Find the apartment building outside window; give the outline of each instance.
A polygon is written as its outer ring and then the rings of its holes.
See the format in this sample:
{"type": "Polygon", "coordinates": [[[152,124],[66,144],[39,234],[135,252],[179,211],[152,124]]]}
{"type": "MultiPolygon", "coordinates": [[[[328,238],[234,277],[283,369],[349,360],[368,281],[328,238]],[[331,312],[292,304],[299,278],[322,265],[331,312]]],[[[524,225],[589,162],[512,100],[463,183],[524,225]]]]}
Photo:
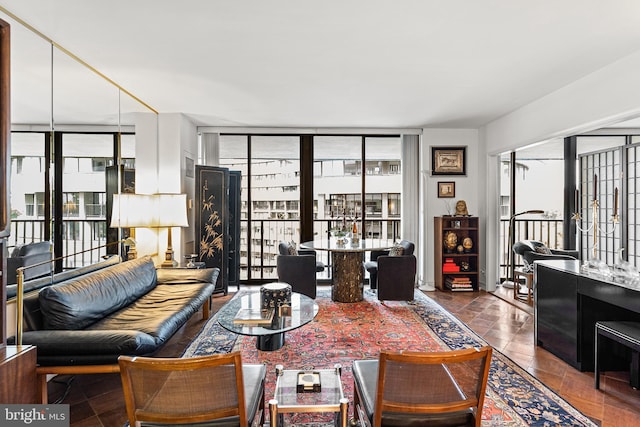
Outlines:
{"type": "MultiPolygon", "coordinates": [[[[115,133],[56,133],[54,139],[62,142],[55,148],[63,152],[62,162],[56,165],[51,157],[48,161],[44,149],[51,143],[50,132],[13,132],[11,140],[11,219],[11,232],[8,242],[9,246],[36,241],[56,239],[63,242],[63,253],[56,256],[67,255],[103,245],[106,241],[106,167],[114,163],[115,133]],[[53,237],[48,225],[54,221],[55,193],[54,171],[61,171],[62,189],[59,194],[61,210],[62,235],[53,237]],[[46,174],[47,161],[51,162],[50,175],[46,174]]],[[[119,137],[124,167],[131,169],[135,167],[135,135],[123,134],[119,137]]],[[[79,264],[73,259],[64,266],[71,268],[96,261],[102,253],[86,253],[79,264]]]]}
{"type": "MultiPolygon", "coordinates": [[[[241,280],[247,281],[276,279],[275,261],[279,241],[294,241],[300,243],[303,204],[308,204],[313,214],[313,238],[328,238],[328,230],[346,215],[349,221],[356,221],[364,236],[371,238],[398,238],[401,201],[400,185],[401,175],[400,136],[373,137],[360,135],[338,136],[262,135],[231,135],[221,134],[219,140],[219,166],[242,172],[241,189],[241,280]],[[313,147],[313,161],[307,165],[301,163],[301,147],[310,142],[313,147]],[[313,174],[313,194],[302,194],[301,180],[305,173],[313,174]]],[[[320,257],[329,255],[318,253],[320,257]]]]}

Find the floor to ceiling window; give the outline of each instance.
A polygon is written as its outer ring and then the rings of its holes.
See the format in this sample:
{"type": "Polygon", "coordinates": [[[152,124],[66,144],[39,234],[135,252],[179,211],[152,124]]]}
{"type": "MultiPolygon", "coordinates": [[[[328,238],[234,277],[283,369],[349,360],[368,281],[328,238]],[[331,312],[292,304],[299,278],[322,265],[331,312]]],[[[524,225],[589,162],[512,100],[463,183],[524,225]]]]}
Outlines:
{"type": "MultiPolygon", "coordinates": [[[[528,239],[541,241],[551,248],[563,249],[563,221],[576,221],[564,216],[565,195],[564,150],[567,140],[559,139],[514,152],[515,164],[511,165],[512,153],[506,153],[501,156],[502,165],[500,202],[501,224],[501,277],[506,278],[511,248],[508,243],[511,208],[515,214],[530,210],[543,210],[543,214],[517,216],[513,221],[513,242],[528,239]],[[511,172],[514,174],[514,189],[510,187],[511,172]]],[[[632,212],[627,209],[626,218],[622,217],[623,172],[621,147],[633,140],[627,135],[608,135],[600,134],[575,136],[578,164],[576,177],[581,219],[578,224],[583,230],[576,230],[577,248],[585,261],[593,256],[594,244],[592,223],[593,185],[594,177],[597,176],[599,205],[598,216],[599,235],[596,255],[612,266],[616,261],[626,228],[621,221],[632,221],[632,212]],[[619,186],[621,223],[614,231],[611,223],[614,207],[614,190],[619,186]]],[[[633,209],[634,192],[628,178],[625,198],[629,204],[629,209],[633,209]]],[[[627,249],[629,256],[637,250],[634,240],[627,249]]],[[[516,257],[516,267],[521,266],[522,260],[516,257]]],[[[634,227],[629,223],[628,230],[634,227]]]]}
{"type": "MultiPolygon", "coordinates": [[[[59,163],[47,159],[46,149],[50,136],[48,132],[12,132],[11,171],[11,199],[12,213],[11,233],[7,245],[12,246],[33,242],[48,240],[60,243],[61,251],[57,256],[69,256],[63,264],[63,268],[73,268],[97,261],[106,252],[102,246],[106,243],[106,167],[115,164],[116,139],[114,133],[59,133],[55,136],[62,141],[62,157],[59,163]],[[49,226],[55,219],[56,209],[62,217],[59,235],[49,226]],[[53,197],[55,190],[54,175],[62,177],[60,198],[53,197]],[[51,174],[46,174],[48,161],[51,165],[51,174]],[[56,200],[61,204],[56,208],[56,200]]],[[[135,168],[135,137],[131,134],[123,134],[120,138],[121,156],[126,168],[135,168]]]]}
{"type": "MultiPolygon", "coordinates": [[[[241,223],[241,278],[245,283],[260,282],[276,279],[275,262],[280,241],[301,243],[301,235],[305,234],[316,239],[328,238],[330,229],[344,222],[352,226],[354,221],[364,238],[396,238],[399,234],[401,198],[400,136],[379,137],[367,136],[238,135],[222,134],[219,139],[219,166],[242,171],[241,198],[242,202],[241,223]],[[313,213],[312,230],[303,233],[304,222],[302,215],[305,205],[313,213]],[[312,176],[312,194],[304,194],[302,182],[306,173],[312,176]],[[308,144],[312,145],[312,161],[305,163],[302,152],[308,144]]],[[[327,253],[317,253],[325,263],[330,264],[327,253]]],[[[330,278],[330,269],[326,269],[318,278],[330,278]]]]}
{"type": "Polygon", "coordinates": [[[394,239],[400,236],[401,198],[402,173],[401,160],[401,142],[399,137],[366,137],[365,142],[365,207],[366,219],[363,232],[368,236],[386,239],[394,239]]]}

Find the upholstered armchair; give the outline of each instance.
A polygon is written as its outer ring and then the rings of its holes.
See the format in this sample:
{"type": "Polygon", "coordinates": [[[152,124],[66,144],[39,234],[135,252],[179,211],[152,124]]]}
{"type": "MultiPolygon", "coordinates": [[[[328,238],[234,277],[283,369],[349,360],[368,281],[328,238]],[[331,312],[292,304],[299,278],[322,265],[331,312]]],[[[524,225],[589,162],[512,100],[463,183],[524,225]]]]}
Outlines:
{"type": "Polygon", "coordinates": [[[51,242],[47,241],[42,241],[23,245],[15,247],[10,255],[7,259],[7,267],[6,272],[7,280],[7,284],[13,284],[17,283],[17,269],[21,267],[26,267],[24,271],[24,281],[50,274],[53,270],[53,266],[52,262],[45,262],[52,260],[53,255],[51,242]]]}
{"type": "MultiPolygon", "coordinates": [[[[364,268],[368,271],[369,275],[369,283],[371,289],[377,289],[378,285],[378,258],[381,256],[389,256],[391,252],[387,250],[385,251],[371,251],[370,260],[364,263],[364,268]]],[[[398,246],[402,248],[402,255],[408,256],[409,255],[413,255],[415,249],[415,245],[411,241],[403,240],[398,243],[398,246]]],[[[415,271],[414,274],[415,277],[415,271]]]]}
{"type": "Polygon", "coordinates": [[[317,294],[316,285],[316,272],[322,272],[325,268],[324,263],[317,261],[315,251],[311,250],[297,250],[292,244],[282,241],[279,245],[279,254],[276,259],[278,280],[291,285],[292,291],[301,293],[315,299],[317,294]]]}
{"type": "Polygon", "coordinates": [[[523,240],[513,244],[513,250],[515,254],[522,256],[525,265],[524,270],[526,272],[533,272],[533,262],[543,260],[559,259],[574,260],[578,259],[579,255],[577,250],[565,250],[549,249],[544,243],[533,240],[523,240]]]}
{"type": "Polygon", "coordinates": [[[377,258],[378,265],[377,280],[377,298],[382,301],[386,300],[411,301],[414,299],[416,270],[417,261],[414,254],[393,256],[389,255],[382,255],[377,258]]]}

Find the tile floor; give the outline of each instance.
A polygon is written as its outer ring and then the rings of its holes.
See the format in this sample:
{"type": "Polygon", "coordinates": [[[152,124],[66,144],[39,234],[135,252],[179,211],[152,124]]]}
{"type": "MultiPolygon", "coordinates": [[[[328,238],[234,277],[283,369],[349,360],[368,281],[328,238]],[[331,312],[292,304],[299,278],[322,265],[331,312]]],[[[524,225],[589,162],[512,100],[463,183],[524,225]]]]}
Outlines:
{"type": "MultiPolygon", "coordinates": [[[[500,289],[494,294],[482,292],[467,293],[431,292],[426,293],[467,324],[495,348],[515,361],[601,426],[625,426],[640,425],[640,391],[632,389],[628,383],[628,373],[606,373],[601,380],[601,391],[593,389],[593,373],[579,372],[545,350],[534,345],[532,308],[512,299],[512,290],[500,289]]],[[[71,427],[118,427],[124,424],[126,417],[119,377],[113,374],[56,377],[55,381],[72,381],[64,402],[71,405],[71,427]]],[[[178,356],[203,325],[201,317],[198,313],[170,341],[162,350],[161,356],[178,356]]],[[[67,388],[64,383],[49,383],[50,403],[59,398],[67,388]]],[[[223,304],[229,297],[216,297],[214,301],[214,309],[223,304]]]]}

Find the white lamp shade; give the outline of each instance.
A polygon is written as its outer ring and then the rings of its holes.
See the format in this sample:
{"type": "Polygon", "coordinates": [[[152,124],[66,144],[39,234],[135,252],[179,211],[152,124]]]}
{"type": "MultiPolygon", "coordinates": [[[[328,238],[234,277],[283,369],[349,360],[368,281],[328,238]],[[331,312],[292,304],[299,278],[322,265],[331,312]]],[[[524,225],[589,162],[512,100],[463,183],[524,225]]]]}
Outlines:
{"type": "Polygon", "coordinates": [[[113,205],[111,222],[110,227],[115,228],[121,227],[125,228],[134,227],[148,228],[171,227],[188,227],[186,198],[186,194],[134,194],[122,193],[124,194],[113,194],[113,205]]]}
{"type": "Polygon", "coordinates": [[[155,222],[157,227],[188,227],[187,211],[186,194],[154,194],[155,202],[154,212],[156,215],[155,222]]]}
{"type": "Polygon", "coordinates": [[[150,209],[153,204],[153,195],[124,193],[113,195],[113,202],[110,228],[117,228],[152,227],[154,219],[153,217],[155,212],[150,209]]]}

